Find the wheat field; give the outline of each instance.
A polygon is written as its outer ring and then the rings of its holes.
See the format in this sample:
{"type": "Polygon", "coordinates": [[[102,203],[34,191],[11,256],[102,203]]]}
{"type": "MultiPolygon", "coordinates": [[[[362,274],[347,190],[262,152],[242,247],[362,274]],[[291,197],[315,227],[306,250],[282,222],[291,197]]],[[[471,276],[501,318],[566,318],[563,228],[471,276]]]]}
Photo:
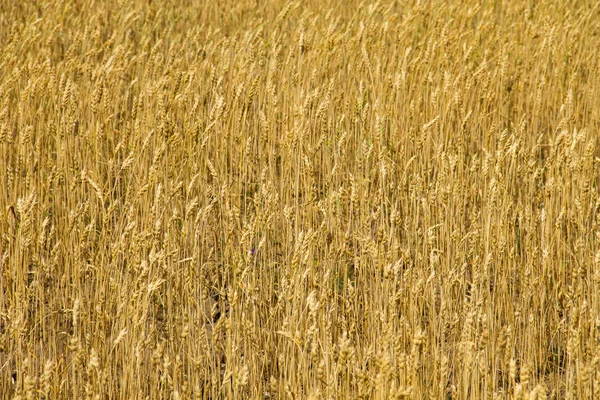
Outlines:
{"type": "Polygon", "coordinates": [[[393,1],[125,0],[1,1],[0,7],[0,399],[600,399],[600,7],[596,1],[416,0],[393,1]]]}

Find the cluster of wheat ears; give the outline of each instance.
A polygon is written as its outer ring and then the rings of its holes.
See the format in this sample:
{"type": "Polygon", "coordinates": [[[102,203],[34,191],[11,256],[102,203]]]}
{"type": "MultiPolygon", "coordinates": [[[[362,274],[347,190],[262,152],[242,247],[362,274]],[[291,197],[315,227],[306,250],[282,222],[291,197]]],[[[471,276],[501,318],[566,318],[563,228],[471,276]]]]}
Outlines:
{"type": "Polygon", "coordinates": [[[318,1],[58,0],[54,1],[3,1],[0,5],[0,397],[20,399],[306,399],[600,399],[600,8],[595,0],[562,1],[444,0],[318,1]]]}

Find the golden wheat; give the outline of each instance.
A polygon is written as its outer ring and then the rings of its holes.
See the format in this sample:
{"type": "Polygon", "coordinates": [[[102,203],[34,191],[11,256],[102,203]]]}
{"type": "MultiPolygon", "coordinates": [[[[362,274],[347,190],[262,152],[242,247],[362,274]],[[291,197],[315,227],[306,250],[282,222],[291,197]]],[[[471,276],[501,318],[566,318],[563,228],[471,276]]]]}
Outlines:
{"type": "Polygon", "coordinates": [[[600,399],[600,102],[599,59],[600,9],[595,1],[332,1],[80,1],[51,0],[0,3],[0,398],[296,399],[600,399]]]}

